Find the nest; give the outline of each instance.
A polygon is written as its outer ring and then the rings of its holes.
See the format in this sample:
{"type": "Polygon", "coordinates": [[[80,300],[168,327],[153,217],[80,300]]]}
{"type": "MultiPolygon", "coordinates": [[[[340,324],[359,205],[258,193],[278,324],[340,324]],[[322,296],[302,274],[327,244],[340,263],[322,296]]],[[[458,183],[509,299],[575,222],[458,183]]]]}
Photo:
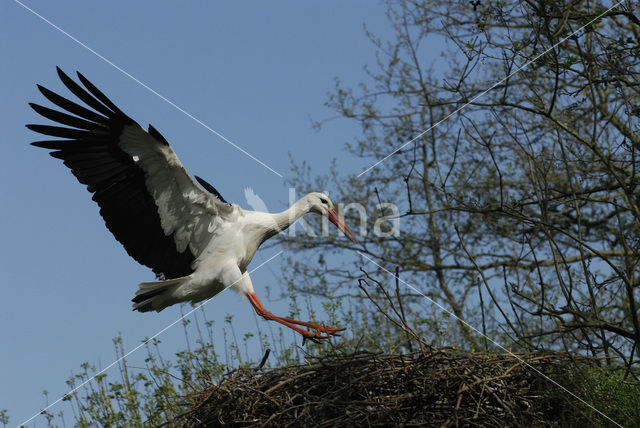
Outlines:
{"type": "Polygon", "coordinates": [[[190,398],[191,410],[174,422],[181,426],[257,426],[272,427],[305,426],[331,427],[338,426],[501,426],[550,426],[556,420],[557,402],[546,398],[544,392],[555,388],[540,373],[556,378],[565,371],[571,357],[565,354],[504,354],[472,353],[443,348],[402,355],[386,355],[370,353],[312,358],[305,364],[265,370],[242,368],[229,373],[221,382],[190,398]]]}

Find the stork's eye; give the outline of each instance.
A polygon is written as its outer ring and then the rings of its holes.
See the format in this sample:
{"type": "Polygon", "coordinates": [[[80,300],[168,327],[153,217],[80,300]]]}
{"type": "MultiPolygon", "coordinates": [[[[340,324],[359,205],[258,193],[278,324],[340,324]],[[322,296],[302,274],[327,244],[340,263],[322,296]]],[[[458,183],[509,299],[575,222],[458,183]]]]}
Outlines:
{"type": "Polygon", "coordinates": [[[326,206],[328,203],[328,201],[326,199],[322,198],[320,198],[321,203],[325,204],[326,206]]]}

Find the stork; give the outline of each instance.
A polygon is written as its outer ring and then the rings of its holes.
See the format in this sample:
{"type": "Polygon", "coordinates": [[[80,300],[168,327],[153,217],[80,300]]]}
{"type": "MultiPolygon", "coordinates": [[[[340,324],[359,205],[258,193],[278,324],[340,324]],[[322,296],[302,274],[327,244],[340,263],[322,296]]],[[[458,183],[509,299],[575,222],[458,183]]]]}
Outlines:
{"type": "Polygon", "coordinates": [[[40,93],[63,111],[29,103],[36,112],[61,126],[28,124],[28,129],[58,139],[32,142],[32,145],[51,150],[50,155],[63,161],[79,181],[92,193],[107,227],[133,259],[155,272],[157,281],[140,283],[133,299],[133,310],[142,312],[159,311],[180,302],[198,302],[211,298],[230,287],[246,296],[258,315],[268,320],[273,320],[298,332],[306,340],[326,339],[342,330],[274,315],[267,311],[256,295],[247,268],[258,248],[263,242],[288,227],[299,218],[309,212],[325,216],[354,243],[357,239],[346,224],[327,195],[316,192],[307,194],[285,211],[273,214],[247,210],[227,202],[214,187],[199,177],[192,179],[165,138],[150,124],[147,131],[124,113],[78,71],[77,76],[82,86],[56,67],[62,83],[85,105],[79,104],[38,85],[40,93]]]}

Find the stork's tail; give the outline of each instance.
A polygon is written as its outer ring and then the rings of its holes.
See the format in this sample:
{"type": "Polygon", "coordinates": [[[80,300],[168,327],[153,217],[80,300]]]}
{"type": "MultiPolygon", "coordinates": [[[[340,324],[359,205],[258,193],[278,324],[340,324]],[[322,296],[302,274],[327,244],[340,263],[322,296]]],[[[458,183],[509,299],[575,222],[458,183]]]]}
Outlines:
{"type": "Polygon", "coordinates": [[[185,276],[177,278],[154,282],[144,282],[139,284],[139,290],[136,291],[136,296],[132,299],[133,305],[133,310],[137,310],[141,312],[146,312],[154,310],[158,312],[169,306],[182,301],[174,292],[184,283],[190,280],[191,276],[185,276]]]}

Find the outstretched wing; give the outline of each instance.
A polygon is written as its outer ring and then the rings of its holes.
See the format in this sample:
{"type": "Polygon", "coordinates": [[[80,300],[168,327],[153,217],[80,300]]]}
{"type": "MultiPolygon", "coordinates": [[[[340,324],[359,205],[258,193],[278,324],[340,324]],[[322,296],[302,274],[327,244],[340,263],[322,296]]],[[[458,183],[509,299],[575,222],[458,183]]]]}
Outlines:
{"type": "Polygon", "coordinates": [[[147,132],[124,113],[79,72],[78,77],[84,88],[57,68],[58,74],[65,86],[88,107],[82,106],[38,85],[39,89],[46,98],[65,112],[30,103],[31,107],[41,115],[64,126],[26,125],[31,130],[61,139],[34,142],[32,145],[52,150],[51,156],[62,159],[79,181],[87,187],[100,207],[100,213],[108,228],[134,259],[166,278],[175,278],[193,273],[191,265],[206,247],[219,223],[231,215],[233,208],[211,193],[204,190],[193,181],[164,137],[150,125],[147,132]]]}

